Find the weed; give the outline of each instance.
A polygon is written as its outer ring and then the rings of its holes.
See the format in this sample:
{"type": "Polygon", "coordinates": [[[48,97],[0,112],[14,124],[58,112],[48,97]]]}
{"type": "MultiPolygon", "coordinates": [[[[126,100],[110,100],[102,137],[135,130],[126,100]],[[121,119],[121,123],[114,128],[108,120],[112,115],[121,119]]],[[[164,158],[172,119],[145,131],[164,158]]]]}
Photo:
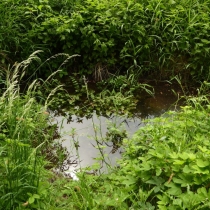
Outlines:
{"type": "Polygon", "coordinates": [[[51,91],[49,96],[43,105],[37,103],[36,97],[37,80],[31,83],[31,84],[23,95],[20,91],[20,85],[19,83],[24,74],[27,67],[34,59],[38,59],[37,54],[39,52],[35,52],[26,60],[20,63],[16,63],[12,68],[7,70],[3,78],[6,86],[0,98],[0,134],[1,138],[0,143],[0,206],[1,209],[16,209],[21,208],[22,204],[24,206],[38,207],[42,201],[39,201],[41,197],[39,190],[42,177],[46,173],[44,167],[48,167],[50,162],[54,165],[60,164],[66,156],[59,144],[55,145],[52,141],[59,137],[56,133],[56,127],[48,124],[49,115],[48,111],[48,105],[51,101],[50,99],[59,87],[51,91]]]}
{"type": "MultiPolygon", "coordinates": [[[[41,58],[51,57],[51,55],[60,52],[68,54],[80,54],[81,57],[70,61],[68,65],[64,67],[58,76],[64,77],[71,73],[78,73],[85,76],[92,75],[96,81],[108,78],[109,74],[115,74],[120,68],[120,74],[126,74],[127,69],[132,69],[134,74],[141,72],[141,76],[145,76],[158,79],[168,79],[180,74],[185,83],[193,78],[193,81],[206,80],[209,76],[209,15],[209,0],[203,1],[199,0],[173,1],[167,3],[163,0],[142,1],[140,0],[135,1],[119,0],[104,1],[96,0],[75,1],[67,0],[57,3],[57,1],[25,1],[3,0],[0,5],[0,17],[2,30],[0,34],[1,44],[1,52],[6,52],[6,57],[3,56],[3,61],[8,62],[6,58],[15,59],[21,60],[36,50],[45,50],[41,58]]],[[[43,76],[49,75],[60,66],[61,59],[55,59],[53,63],[45,67],[45,71],[38,72],[43,76]]],[[[33,74],[34,68],[28,68],[27,75],[33,74]]]]}

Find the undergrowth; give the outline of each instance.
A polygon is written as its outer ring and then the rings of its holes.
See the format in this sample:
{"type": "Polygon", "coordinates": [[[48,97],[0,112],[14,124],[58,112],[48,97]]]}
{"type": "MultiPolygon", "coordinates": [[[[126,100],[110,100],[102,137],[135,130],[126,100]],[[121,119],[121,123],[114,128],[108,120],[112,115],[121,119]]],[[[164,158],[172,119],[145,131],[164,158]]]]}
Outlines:
{"type": "Polygon", "coordinates": [[[54,141],[54,139],[60,138],[57,132],[57,126],[49,124],[50,116],[48,110],[48,105],[52,100],[52,96],[60,86],[51,91],[44,104],[38,104],[36,96],[36,90],[40,81],[38,80],[33,81],[28,87],[24,94],[20,92],[20,82],[24,75],[27,67],[32,61],[38,59],[37,54],[39,52],[35,52],[26,60],[16,64],[4,71],[1,78],[4,85],[1,91],[0,102],[0,209],[4,210],[21,209],[28,206],[32,209],[40,209],[42,205],[39,201],[44,195],[47,188],[42,190],[46,183],[42,183],[48,173],[46,169],[48,169],[61,166],[63,162],[68,156],[61,144],[54,141]]]}
{"type": "MultiPolygon", "coordinates": [[[[187,105],[181,108],[180,112],[170,111],[162,116],[148,121],[146,125],[138,130],[131,139],[124,139],[123,147],[124,151],[122,158],[119,161],[119,166],[113,169],[106,174],[101,174],[98,176],[89,175],[84,172],[78,173],[79,178],[79,182],[68,182],[59,179],[58,183],[63,183],[64,188],[62,189],[63,193],[67,192],[66,201],[72,209],[104,209],[108,210],[113,209],[138,209],[153,210],[157,209],[170,210],[189,209],[193,210],[210,208],[210,195],[209,186],[210,178],[209,174],[210,166],[209,140],[210,108],[208,95],[200,95],[197,97],[190,97],[187,102],[187,105]]],[[[206,94],[210,84],[205,83],[202,87],[206,94]]]]}
{"type": "MultiPolygon", "coordinates": [[[[53,55],[61,52],[69,54],[78,54],[82,56],[71,60],[65,67],[59,75],[62,78],[74,72],[91,77],[96,81],[106,79],[109,73],[115,74],[119,69],[121,75],[125,75],[128,69],[141,76],[146,76],[158,80],[169,78],[181,73],[184,82],[206,80],[209,78],[209,13],[210,0],[173,0],[169,1],[163,0],[139,0],[135,1],[119,0],[104,1],[98,0],[89,0],[79,1],[65,0],[61,1],[35,0],[2,0],[0,4],[0,16],[1,24],[0,41],[1,53],[0,66],[5,66],[5,63],[14,63],[17,59],[20,61],[36,50],[42,50],[46,53],[42,55],[43,60],[53,55]]],[[[62,59],[58,58],[50,65],[46,65],[43,70],[36,73],[43,76],[49,75],[58,68],[62,59]]],[[[29,76],[34,73],[34,69],[33,66],[26,71],[29,76]]]]}
{"type": "MultiPolygon", "coordinates": [[[[131,139],[125,139],[127,135],[122,131],[110,124],[108,129],[107,142],[114,138],[113,145],[117,147],[122,146],[124,152],[116,167],[109,167],[108,173],[91,174],[84,169],[77,173],[79,180],[75,181],[70,178],[65,178],[61,175],[53,173],[49,170],[53,167],[59,168],[67,157],[65,151],[55,138],[59,138],[55,126],[50,125],[50,116],[48,112],[48,107],[54,99],[54,95],[60,86],[55,89],[39,104],[37,100],[38,84],[47,84],[42,81],[34,80],[23,95],[20,91],[19,81],[23,76],[25,69],[33,59],[38,59],[35,51],[26,61],[17,64],[0,75],[5,86],[1,93],[0,104],[0,208],[5,210],[16,209],[102,209],[107,210],[122,209],[139,209],[152,210],[159,209],[168,210],[191,209],[210,209],[209,174],[210,169],[209,136],[210,115],[209,94],[209,83],[205,81],[201,86],[196,97],[189,97],[186,104],[179,112],[169,111],[162,116],[148,121],[146,125],[138,130],[131,139]]],[[[85,90],[89,101],[92,97],[88,89],[85,90]]],[[[122,78],[112,77],[113,81],[118,78],[120,83],[122,78]]],[[[116,82],[114,88],[118,88],[116,82]]]]}

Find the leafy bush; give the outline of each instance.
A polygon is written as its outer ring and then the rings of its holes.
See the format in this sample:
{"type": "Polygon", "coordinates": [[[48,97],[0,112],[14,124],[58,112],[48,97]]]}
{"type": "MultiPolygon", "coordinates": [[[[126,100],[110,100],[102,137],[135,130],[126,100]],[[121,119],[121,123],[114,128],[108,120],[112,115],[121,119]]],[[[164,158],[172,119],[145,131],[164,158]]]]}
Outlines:
{"type": "Polygon", "coordinates": [[[119,166],[107,174],[103,174],[98,176],[92,176],[84,174],[80,175],[80,181],[76,183],[68,183],[65,187],[69,189],[77,186],[78,191],[69,190],[69,198],[74,197],[73,201],[69,201],[75,208],[84,209],[82,208],[101,209],[143,209],[148,210],[161,209],[165,210],[172,209],[209,209],[210,205],[210,193],[209,189],[210,177],[209,173],[210,169],[209,134],[210,116],[210,108],[209,103],[206,97],[191,98],[192,106],[188,106],[182,107],[181,111],[177,112],[170,111],[163,116],[149,121],[146,126],[139,129],[130,140],[124,140],[123,146],[124,150],[123,157],[119,162],[119,166]],[[208,105],[200,105],[205,102],[208,105]]]}
{"type": "MultiPolygon", "coordinates": [[[[179,73],[183,75],[185,80],[192,78],[196,80],[208,78],[209,74],[209,7],[210,1],[194,0],[182,1],[184,0],[170,1],[161,0],[144,1],[140,0],[136,1],[104,1],[96,0],[74,1],[68,0],[60,2],[56,1],[26,0],[15,1],[11,0],[5,0],[0,3],[1,21],[1,49],[7,52],[12,59],[24,58],[35,50],[39,49],[43,49],[46,53],[44,57],[48,57],[59,52],[64,52],[70,54],[80,54],[81,57],[71,61],[69,65],[63,70],[66,74],[76,71],[82,74],[91,74],[96,75],[103,69],[114,74],[119,68],[122,74],[126,70],[131,67],[134,72],[141,70],[144,75],[156,75],[159,79],[164,78],[168,78],[179,73]]],[[[55,61],[52,65],[45,68],[45,73],[50,74],[52,68],[57,68],[59,64],[55,61]]],[[[28,70],[33,72],[33,69],[28,70]]]]}
{"type": "Polygon", "coordinates": [[[210,179],[209,172],[210,168],[209,137],[209,126],[210,122],[209,117],[210,108],[209,105],[201,110],[189,106],[183,107],[180,113],[170,112],[164,117],[157,118],[149,122],[146,126],[142,128],[134,135],[132,139],[124,142],[126,151],[123,158],[120,162],[121,168],[118,176],[113,175],[115,182],[120,186],[129,188],[136,193],[138,204],[138,208],[142,207],[146,205],[151,205],[158,209],[208,209],[210,205],[210,200],[209,183],[210,179]],[[150,192],[148,197],[145,197],[148,191],[150,192]],[[146,199],[141,200],[143,195],[146,199]]]}

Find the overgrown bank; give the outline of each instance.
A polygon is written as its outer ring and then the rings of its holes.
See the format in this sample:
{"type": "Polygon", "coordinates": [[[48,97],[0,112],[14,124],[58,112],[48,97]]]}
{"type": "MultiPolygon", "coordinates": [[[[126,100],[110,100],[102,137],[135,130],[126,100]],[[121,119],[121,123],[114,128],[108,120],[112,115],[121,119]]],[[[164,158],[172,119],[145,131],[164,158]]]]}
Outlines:
{"type": "MultiPolygon", "coordinates": [[[[143,127],[130,139],[124,139],[123,146],[124,152],[117,168],[111,168],[107,174],[91,175],[84,171],[78,172],[79,182],[71,179],[56,175],[50,172],[48,168],[60,167],[68,155],[59,143],[53,140],[59,137],[54,126],[49,126],[49,115],[46,111],[58,87],[50,93],[43,105],[37,104],[37,89],[40,84],[35,81],[31,84],[25,94],[20,94],[19,80],[24,72],[25,66],[36,55],[32,55],[28,60],[14,66],[5,78],[6,89],[2,93],[0,100],[0,162],[0,209],[8,210],[15,209],[53,209],[57,210],[76,209],[102,209],[106,210],[131,209],[143,209],[147,210],[164,209],[210,209],[210,198],[209,187],[210,177],[209,172],[210,168],[209,139],[210,109],[209,96],[201,93],[208,93],[210,84],[205,81],[198,97],[189,97],[187,105],[178,112],[171,111],[160,117],[149,121],[147,125],[143,127]]],[[[111,127],[112,135],[116,134],[115,129],[111,127]]],[[[117,133],[118,136],[123,137],[124,133],[117,133]]]]}
{"type": "Polygon", "coordinates": [[[108,173],[97,176],[89,175],[82,173],[78,174],[80,181],[67,183],[63,179],[64,188],[62,189],[66,196],[64,201],[68,208],[77,209],[104,209],[108,210],[119,209],[125,210],[129,209],[156,210],[154,209],[169,210],[189,209],[194,210],[201,209],[206,210],[210,208],[210,196],[209,185],[210,177],[209,173],[210,167],[209,160],[210,156],[209,149],[209,115],[210,111],[208,98],[204,96],[197,98],[190,98],[188,106],[183,107],[180,112],[170,111],[163,116],[149,121],[145,127],[139,129],[131,139],[125,140],[123,147],[125,151],[122,158],[119,162],[119,166],[108,173]]]}
{"type": "MultiPolygon", "coordinates": [[[[117,69],[122,74],[129,69],[135,73],[140,73],[141,76],[150,76],[157,79],[167,79],[178,74],[182,75],[183,80],[189,81],[192,77],[194,81],[207,80],[209,76],[209,44],[210,0],[189,0],[185,1],[181,0],[174,1],[156,0],[149,1],[145,0],[129,1],[125,0],[121,1],[104,1],[96,0],[74,1],[68,0],[64,1],[32,0],[3,0],[0,4],[1,31],[0,35],[1,57],[1,67],[7,62],[12,62],[25,59],[33,52],[38,49],[45,50],[45,59],[57,53],[67,53],[70,55],[77,54],[82,55],[73,60],[65,67],[60,75],[61,77],[75,72],[81,75],[92,75],[96,81],[106,78],[108,73],[116,74],[117,69]]],[[[40,75],[48,75],[56,69],[59,65],[59,58],[52,63],[39,70],[40,75]]],[[[35,69],[31,68],[27,75],[33,74],[35,69]]]]}
{"type": "MultiPolygon", "coordinates": [[[[147,126],[141,129],[130,139],[124,141],[123,147],[125,151],[118,168],[112,168],[109,173],[96,176],[88,175],[82,172],[78,174],[79,182],[57,176],[48,170],[53,167],[60,167],[68,155],[59,143],[53,140],[59,137],[55,127],[49,124],[50,115],[46,112],[49,106],[59,107],[64,114],[69,107],[69,114],[83,115],[85,109],[87,116],[94,111],[100,112],[102,106],[106,115],[116,113],[127,114],[136,104],[134,94],[143,89],[151,94],[153,90],[147,85],[137,83],[142,75],[158,79],[169,78],[179,74],[184,81],[205,81],[202,85],[205,95],[209,92],[209,1],[193,0],[179,1],[109,1],[89,0],[73,2],[69,1],[25,0],[2,0],[0,4],[0,16],[1,20],[0,41],[1,52],[0,77],[1,88],[0,108],[0,209],[8,210],[15,209],[122,209],[210,209],[209,176],[209,97],[200,95],[196,98],[190,98],[190,103],[179,112],[170,112],[161,117],[149,122],[147,126]],[[30,78],[40,75],[44,78],[54,72],[58,67],[59,78],[65,77],[68,73],[75,92],[71,95],[60,88],[56,80],[27,80],[32,82],[25,94],[21,94],[19,82],[21,78],[30,78]],[[15,64],[12,68],[8,68],[7,64],[27,57],[37,49],[41,49],[46,53],[41,56],[43,60],[57,54],[39,67],[32,60],[40,62],[35,53],[28,60],[15,64]],[[102,91],[98,94],[88,88],[88,79],[92,78],[96,81],[106,80],[99,84],[102,91]],[[72,59],[67,53],[82,55],[72,59]],[[47,89],[49,83],[56,89],[52,90],[47,89]],[[63,56],[69,61],[63,63],[63,56]],[[79,80],[75,79],[79,75],[79,80]],[[85,102],[80,102],[85,98],[85,102]]],[[[118,137],[123,137],[125,133],[117,133],[118,137]]]]}
{"type": "MultiPolygon", "coordinates": [[[[168,112],[163,116],[149,121],[147,125],[139,130],[131,139],[125,139],[123,144],[124,152],[117,168],[110,168],[109,174],[102,174],[95,176],[82,171],[77,173],[79,181],[54,175],[48,170],[49,164],[47,157],[49,146],[53,146],[53,135],[56,130],[52,127],[49,131],[49,125],[46,120],[46,108],[37,104],[31,95],[19,97],[11,84],[1,98],[0,135],[0,172],[0,209],[56,209],[94,209],[115,210],[140,209],[150,210],[161,209],[209,209],[210,203],[209,183],[210,179],[209,172],[210,168],[209,163],[210,156],[209,151],[209,117],[210,113],[208,97],[190,98],[190,103],[179,112],[168,112]]],[[[59,157],[63,153],[58,151],[59,145],[52,147],[59,157]]],[[[60,161],[65,158],[61,156],[60,161]]]]}
{"type": "Polygon", "coordinates": [[[25,69],[32,59],[35,58],[35,55],[31,55],[28,60],[20,63],[16,63],[12,68],[2,73],[4,87],[0,92],[0,176],[0,210],[25,209],[25,206],[30,206],[29,209],[44,209],[35,201],[43,198],[47,199],[47,191],[50,184],[50,173],[47,169],[54,167],[59,167],[68,156],[68,154],[59,142],[55,142],[55,139],[59,138],[59,135],[56,129],[57,125],[51,125],[49,119],[48,106],[52,100],[51,97],[59,87],[51,91],[50,95],[46,99],[44,104],[39,104],[36,97],[37,95],[36,91],[40,81],[35,79],[30,85],[24,95],[20,90],[20,81],[25,72],[25,69]]]}

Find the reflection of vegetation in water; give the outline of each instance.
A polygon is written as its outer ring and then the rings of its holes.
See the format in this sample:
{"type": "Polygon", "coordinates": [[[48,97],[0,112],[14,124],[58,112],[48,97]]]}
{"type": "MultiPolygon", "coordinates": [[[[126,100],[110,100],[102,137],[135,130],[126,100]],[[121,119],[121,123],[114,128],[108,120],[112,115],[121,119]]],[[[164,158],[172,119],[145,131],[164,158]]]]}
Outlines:
{"type": "MultiPolygon", "coordinates": [[[[130,140],[124,140],[124,150],[123,157],[119,162],[118,168],[113,170],[107,174],[96,176],[87,175],[81,172],[80,181],[76,185],[79,191],[71,191],[69,199],[72,206],[80,208],[103,209],[153,209],[179,209],[183,208],[192,209],[209,209],[209,193],[208,184],[210,179],[209,172],[210,163],[209,144],[209,130],[210,118],[208,117],[210,112],[209,103],[206,96],[200,96],[197,101],[195,97],[189,101],[190,105],[182,108],[180,112],[169,111],[166,116],[150,120],[146,126],[141,128],[130,140]],[[75,197],[81,202],[70,201],[71,196],[75,197]]],[[[75,185],[75,183],[68,183],[69,190],[75,185]]]]}
{"type": "Polygon", "coordinates": [[[124,115],[131,115],[132,111],[136,108],[137,101],[135,95],[143,91],[148,94],[153,95],[153,89],[150,85],[138,83],[137,78],[133,73],[126,75],[128,76],[118,75],[113,75],[107,80],[97,83],[95,88],[91,88],[90,82],[84,77],[77,79],[75,77],[71,76],[69,81],[67,83],[65,87],[72,90],[67,92],[65,89],[59,91],[51,104],[51,109],[58,111],[63,115],[68,115],[71,119],[71,115],[84,116],[91,116],[94,111],[99,115],[104,115],[109,116],[114,113],[124,115]],[[70,87],[67,86],[70,85],[70,87]]]}
{"type": "Polygon", "coordinates": [[[122,129],[122,122],[121,125],[117,125],[116,123],[109,123],[107,127],[106,140],[108,142],[112,142],[112,147],[113,147],[111,151],[111,153],[115,153],[122,145],[123,141],[123,139],[127,137],[127,133],[125,129],[122,129]]]}
{"type": "Polygon", "coordinates": [[[76,169],[84,167],[90,167],[92,170],[93,168],[92,164],[95,164],[94,171],[100,174],[116,164],[116,158],[121,156],[122,149],[123,139],[128,137],[129,132],[126,128],[126,121],[127,117],[117,116],[114,115],[110,118],[99,116],[95,114],[89,119],[83,118],[81,123],[77,123],[77,118],[75,115],[73,121],[68,124],[66,119],[63,124],[64,139],[65,141],[64,143],[70,153],[74,154],[75,160],[77,160],[78,166],[75,165],[76,169]],[[70,132],[67,130],[71,128],[70,132]],[[87,152],[85,155],[85,150],[87,152]]]}

